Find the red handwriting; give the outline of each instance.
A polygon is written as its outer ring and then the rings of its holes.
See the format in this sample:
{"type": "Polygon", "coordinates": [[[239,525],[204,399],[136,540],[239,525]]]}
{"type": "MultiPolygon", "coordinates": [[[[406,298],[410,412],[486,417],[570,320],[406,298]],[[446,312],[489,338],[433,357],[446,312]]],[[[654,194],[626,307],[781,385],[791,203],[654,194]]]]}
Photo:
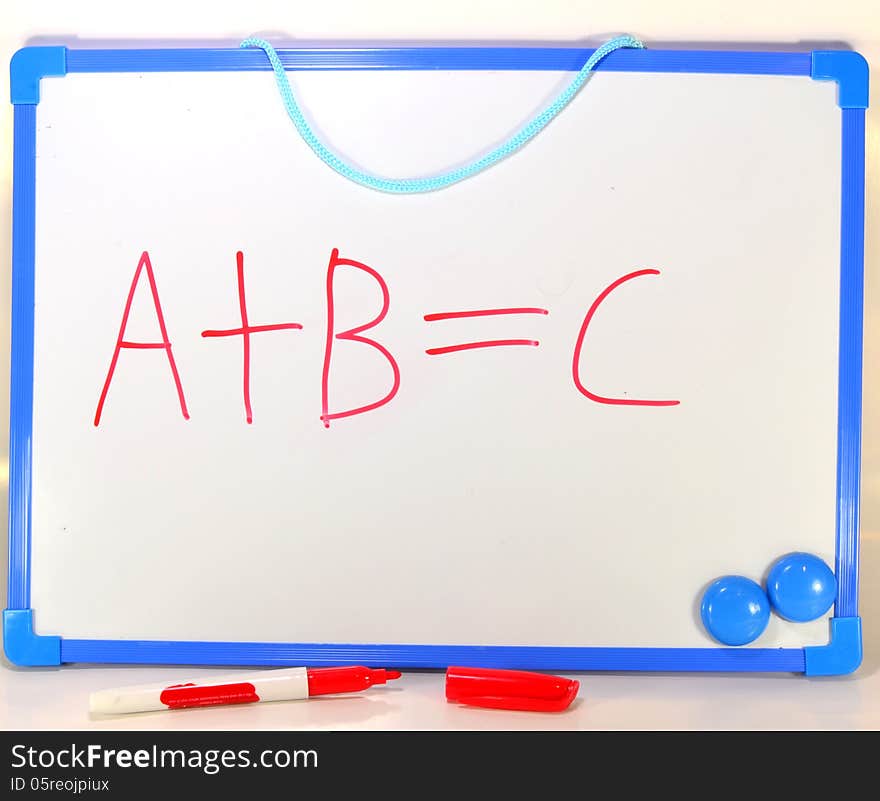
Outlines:
{"type": "MultiPolygon", "coordinates": [[[[452,312],[433,313],[425,315],[423,319],[427,322],[454,319],[506,315],[533,314],[547,315],[549,313],[546,309],[533,307],[518,307],[514,308],[481,309],[452,312]]],[[[434,356],[470,350],[497,347],[516,346],[527,346],[536,347],[540,344],[537,340],[523,339],[498,339],[472,342],[427,349],[426,354],[434,356]]]]}
{"type": "Polygon", "coordinates": [[[572,366],[572,373],[575,385],[580,392],[593,401],[604,404],[617,405],[652,406],[672,406],[677,405],[681,402],[677,400],[654,400],[619,398],[609,398],[594,393],[587,389],[581,381],[579,365],[584,338],[595,312],[610,293],[627,281],[646,275],[659,275],[660,271],[653,269],[644,269],[627,274],[616,280],[602,291],[590,307],[585,317],[575,344],[572,366]]]}
{"type": "Polygon", "coordinates": [[[248,425],[253,422],[250,392],[250,334],[255,333],[283,330],[302,330],[302,325],[298,323],[288,323],[254,326],[249,326],[246,303],[244,278],[243,253],[239,250],[236,254],[237,270],[237,281],[241,323],[241,327],[232,329],[210,330],[202,331],[202,337],[210,338],[242,335],[243,349],[243,395],[246,419],[248,425]]]}
{"type": "Polygon", "coordinates": [[[154,275],[148,252],[144,251],[138,263],[126,301],[115,347],[106,378],[99,399],[94,419],[94,426],[99,426],[103,408],[116,366],[121,349],[164,349],[168,360],[179,400],[181,411],[184,418],[189,420],[189,416],[180,379],[168,336],[154,275]],[[145,269],[147,275],[155,311],[161,335],[161,342],[135,342],[123,340],[132,303],[141,273],[145,269]]]}
{"type": "Polygon", "coordinates": [[[424,321],[429,322],[451,319],[504,315],[533,314],[545,315],[549,314],[548,310],[542,308],[528,307],[510,308],[486,309],[451,312],[433,313],[424,315],[424,321]]]}
{"type": "MultiPolygon", "coordinates": [[[[321,422],[328,429],[331,421],[370,412],[388,404],[398,394],[401,378],[399,366],[391,352],[379,342],[361,334],[380,325],[387,315],[390,307],[390,293],[386,281],[376,269],[358,261],[340,257],[338,249],[332,249],[326,275],[326,334],[321,379],[321,422]],[[359,343],[380,353],[391,368],[392,378],[390,388],[384,396],[369,403],[339,411],[330,411],[330,381],[334,346],[337,341],[359,343]],[[335,330],[336,303],[334,284],[337,268],[353,268],[369,275],[376,283],[381,293],[382,305],[377,315],[365,323],[339,332],[335,330]]],[[[148,350],[162,349],[166,353],[184,419],[189,418],[180,378],[172,352],[149,255],[144,251],[137,266],[126,301],[113,354],[94,417],[94,425],[98,427],[121,349],[148,350]],[[161,336],[161,341],[135,341],[124,339],[133,300],[142,272],[146,273],[161,336]]],[[[625,283],[640,277],[661,274],[657,269],[642,269],[623,275],[602,290],[587,310],[575,342],[571,368],[574,385],[579,393],[598,404],[624,406],[663,407],[680,405],[680,400],[666,400],[607,397],[588,390],[582,380],[580,365],[585,338],[595,314],[610,294],[625,283]]],[[[207,338],[241,336],[243,351],[243,398],[246,422],[253,423],[250,387],[251,334],[285,330],[301,330],[303,325],[293,322],[251,326],[248,318],[244,274],[244,254],[239,250],[236,254],[237,284],[241,325],[235,328],[203,330],[201,336],[207,338]]],[[[422,315],[427,323],[466,318],[523,315],[549,315],[548,309],[524,306],[439,312],[422,315]]],[[[434,356],[499,347],[539,347],[539,340],[522,338],[507,338],[475,341],[429,348],[424,353],[434,356]]]]}
{"type": "Polygon", "coordinates": [[[518,339],[503,339],[499,340],[478,341],[449,346],[427,349],[425,352],[429,355],[441,355],[461,351],[494,347],[509,346],[528,346],[537,347],[540,343],[534,340],[518,339]]]}
{"type": "Polygon", "coordinates": [[[327,306],[327,323],[325,349],[322,376],[322,410],[321,419],[325,427],[329,428],[331,420],[357,415],[376,409],[390,402],[397,393],[400,383],[400,372],[396,360],[384,346],[372,339],[360,336],[361,333],[378,325],[386,317],[390,303],[390,297],[388,288],[382,276],[374,269],[360,262],[339,258],[338,249],[333,248],[328,266],[326,282],[327,306]],[[329,380],[334,339],[357,342],[368,345],[381,353],[390,364],[393,374],[392,387],[384,397],[374,402],[340,412],[329,413],[329,380]],[[364,324],[340,333],[334,333],[334,292],[333,285],[335,270],[340,266],[348,266],[361,270],[374,278],[379,285],[383,296],[383,303],[379,314],[372,320],[364,324]]]}

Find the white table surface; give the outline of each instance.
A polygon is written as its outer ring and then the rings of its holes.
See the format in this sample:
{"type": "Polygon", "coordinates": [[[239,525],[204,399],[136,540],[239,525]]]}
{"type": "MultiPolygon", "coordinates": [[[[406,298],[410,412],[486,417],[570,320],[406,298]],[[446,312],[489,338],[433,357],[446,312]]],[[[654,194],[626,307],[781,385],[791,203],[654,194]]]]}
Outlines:
{"type": "MultiPolygon", "coordinates": [[[[72,46],[124,46],[138,40],[183,45],[212,43],[233,44],[258,32],[274,40],[497,41],[517,42],[603,40],[616,32],[631,32],[651,45],[702,42],[715,46],[774,42],[777,49],[851,45],[867,57],[874,71],[868,116],[865,395],[860,613],[863,618],[865,655],[861,670],[849,677],[809,678],[785,675],[580,674],[581,694],[568,711],[554,715],[464,708],[444,701],[443,672],[407,671],[400,680],[365,693],[304,701],[143,714],[91,720],[87,710],[89,692],[126,684],[185,681],[212,669],[72,666],[26,670],[0,664],[0,729],[223,729],[880,729],[880,369],[880,242],[878,216],[880,189],[880,18],[874,0],[843,0],[832,5],[791,0],[742,0],[734,5],[724,0],[620,0],[614,4],[595,0],[458,0],[421,4],[403,0],[299,2],[292,0],[253,0],[245,4],[224,0],[205,3],[156,0],[147,6],[100,0],[74,4],[61,0],[7,0],[0,9],[0,63],[6,64],[15,49],[26,44],[66,44],[72,46]]],[[[0,105],[0,370],[0,419],[8,418],[8,357],[12,124],[11,105],[0,105]]],[[[8,474],[5,428],[0,439],[0,481],[5,485],[8,474]]],[[[9,97],[6,67],[0,71],[0,98],[9,97]]],[[[0,558],[0,573],[5,576],[5,547],[0,558]]]]}

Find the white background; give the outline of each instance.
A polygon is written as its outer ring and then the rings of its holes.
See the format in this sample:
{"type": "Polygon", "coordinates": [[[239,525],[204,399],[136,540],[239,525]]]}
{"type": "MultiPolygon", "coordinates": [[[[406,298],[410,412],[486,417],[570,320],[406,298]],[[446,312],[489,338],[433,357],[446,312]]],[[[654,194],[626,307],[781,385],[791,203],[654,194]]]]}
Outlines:
{"type": "MultiPolygon", "coordinates": [[[[355,186],[329,171],[295,135],[266,73],[69,77],[43,82],[38,118],[32,595],[37,631],[67,638],[639,647],[713,647],[693,611],[706,584],[726,572],[760,577],[780,555],[802,549],[833,563],[835,535],[840,123],[834,85],[792,77],[597,74],[563,116],[521,152],[471,181],[421,197],[389,196],[355,186]],[[333,246],[382,273],[391,293],[388,317],[369,333],[394,353],[402,380],[388,406],[323,426],[319,419],[327,259],[333,246]],[[98,429],[91,424],[136,260],[148,248],[191,418],[182,419],[164,352],[122,352],[98,429]],[[202,339],[199,330],[238,325],[233,254],[242,249],[252,323],[300,320],[302,331],[252,334],[250,378],[255,422],[246,425],[241,398],[241,341],[202,339]],[[588,387],[611,397],[682,399],[669,408],[597,404],[579,394],[572,379],[572,354],[585,311],[604,287],[646,266],[661,274],[633,279],[610,295],[591,322],[578,369],[588,387]],[[424,322],[427,311],[545,306],[550,314],[424,322]],[[425,347],[525,335],[541,344],[428,356],[425,347]]],[[[327,139],[354,160],[391,175],[431,174],[500,139],[566,78],[566,74],[393,71],[295,74],[297,90],[327,139]]],[[[366,345],[336,340],[329,383],[331,412],[383,398],[392,382],[390,366],[366,345]]],[[[336,332],[374,319],[381,297],[376,280],[343,265],[334,277],[336,332]]],[[[827,643],[827,621],[793,624],[775,618],[754,648],[827,643]]],[[[126,327],[126,340],[154,341],[158,327],[144,282],[126,327]]]]}
{"type": "MultiPolygon", "coordinates": [[[[875,350],[871,292],[876,249],[868,224],[868,311],[866,393],[865,503],[862,563],[862,613],[866,619],[866,661],[859,675],[850,679],[812,682],[800,678],[585,676],[583,699],[571,713],[554,719],[516,715],[487,715],[443,706],[441,676],[409,673],[393,692],[333,703],[251,710],[209,710],[182,716],[150,716],[124,722],[134,726],[285,726],[289,725],[411,727],[460,726],[666,727],[673,726],[877,726],[875,635],[870,612],[878,607],[869,576],[876,570],[877,489],[876,446],[872,445],[874,388],[870,365],[875,350]],[[783,703],[774,700],[780,682],[790,686],[783,703]],[[699,711],[710,702],[710,717],[699,711]]],[[[777,6],[778,19],[769,18],[763,5],[740,4],[732,11],[737,17],[713,16],[705,3],[687,9],[687,3],[655,10],[646,4],[617,4],[613,16],[587,4],[542,4],[539,9],[519,9],[510,4],[468,4],[466,12],[447,2],[433,14],[399,4],[339,5],[315,19],[308,8],[296,9],[280,5],[258,16],[253,4],[246,10],[213,6],[210,14],[173,8],[132,19],[113,17],[120,12],[102,4],[90,23],[82,5],[75,12],[44,4],[37,14],[21,4],[4,42],[6,55],[38,35],[42,43],[77,44],[71,36],[119,39],[134,38],[195,40],[220,37],[231,43],[256,30],[280,30],[300,40],[321,38],[574,40],[588,35],[599,40],[618,30],[629,30],[655,45],[661,41],[760,41],[786,44],[846,41],[869,57],[876,54],[877,34],[865,6],[838,7],[821,18],[802,8],[777,6]]],[[[182,677],[193,671],[119,669],[5,672],[10,726],[86,726],[84,692],[111,684],[144,681],[159,675],[182,677]]],[[[869,174],[876,163],[875,129],[869,126],[869,174]]],[[[876,195],[869,184],[869,222],[876,195]]],[[[6,112],[4,131],[11,130],[11,113],[6,112]]],[[[4,171],[10,172],[8,148],[4,171]]]]}

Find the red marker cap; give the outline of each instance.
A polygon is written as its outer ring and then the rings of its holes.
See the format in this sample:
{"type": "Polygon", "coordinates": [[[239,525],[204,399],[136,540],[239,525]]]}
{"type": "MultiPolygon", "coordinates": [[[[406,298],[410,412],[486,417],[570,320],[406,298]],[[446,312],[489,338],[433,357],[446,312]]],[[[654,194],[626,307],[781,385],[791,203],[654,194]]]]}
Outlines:
{"type": "Polygon", "coordinates": [[[446,701],[482,707],[516,710],[554,712],[566,709],[578,694],[579,682],[558,676],[523,671],[462,667],[448,667],[446,675],[446,701]]]}

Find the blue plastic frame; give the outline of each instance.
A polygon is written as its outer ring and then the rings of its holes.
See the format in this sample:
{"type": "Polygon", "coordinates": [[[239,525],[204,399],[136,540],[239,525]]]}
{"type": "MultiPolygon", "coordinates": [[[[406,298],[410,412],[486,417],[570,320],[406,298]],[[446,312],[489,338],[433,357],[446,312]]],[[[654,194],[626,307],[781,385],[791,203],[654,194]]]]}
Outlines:
{"type": "MultiPolygon", "coordinates": [[[[868,102],[868,67],[863,57],[851,51],[755,52],[632,49],[615,51],[596,67],[600,71],[781,75],[837,81],[842,123],[840,293],[836,574],[839,587],[828,645],[802,648],[635,648],[189,642],[69,639],[35,633],[30,597],[31,480],[33,380],[36,116],[41,78],[79,72],[227,71],[271,69],[262,51],[233,49],[69,49],[62,47],[26,47],[15,54],[10,65],[12,101],[14,105],[12,323],[9,506],[9,563],[8,608],[3,614],[4,647],[9,660],[20,665],[56,665],[65,662],[177,664],[330,665],[357,662],[375,666],[444,667],[453,664],[563,670],[802,672],[812,676],[851,673],[861,662],[861,630],[857,607],[858,581],[858,525],[861,406],[864,231],[865,110],[868,102]]],[[[323,48],[278,50],[282,63],[290,70],[374,70],[578,70],[593,51],[585,48],[466,47],[406,47],[402,48],[323,48]]]]}

